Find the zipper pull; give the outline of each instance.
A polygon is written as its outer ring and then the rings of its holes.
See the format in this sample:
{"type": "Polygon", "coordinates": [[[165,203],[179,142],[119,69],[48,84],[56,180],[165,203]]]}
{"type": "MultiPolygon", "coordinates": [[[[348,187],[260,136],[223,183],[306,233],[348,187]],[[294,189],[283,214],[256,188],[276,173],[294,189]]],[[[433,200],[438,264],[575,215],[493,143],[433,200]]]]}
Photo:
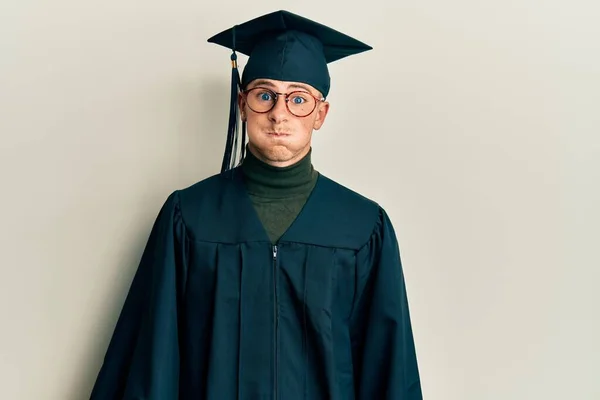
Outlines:
{"type": "Polygon", "coordinates": [[[274,245],[273,248],[273,257],[275,261],[277,257],[278,248],[277,245],[274,245]]]}

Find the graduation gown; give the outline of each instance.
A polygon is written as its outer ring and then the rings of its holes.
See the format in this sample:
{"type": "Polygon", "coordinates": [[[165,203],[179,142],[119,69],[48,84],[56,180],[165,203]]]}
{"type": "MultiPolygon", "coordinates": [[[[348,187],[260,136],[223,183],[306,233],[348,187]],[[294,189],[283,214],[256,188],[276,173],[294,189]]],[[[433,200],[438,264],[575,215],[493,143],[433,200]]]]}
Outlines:
{"type": "Polygon", "coordinates": [[[170,195],[158,214],[119,318],[91,395],[92,400],[166,400],[174,399],[215,400],[327,399],[338,400],[421,400],[422,395],[406,291],[397,240],[388,215],[378,204],[321,175],[300,214],[275,245],[271,243],[246,192],[240,167],[206,179],[170,195]]]}

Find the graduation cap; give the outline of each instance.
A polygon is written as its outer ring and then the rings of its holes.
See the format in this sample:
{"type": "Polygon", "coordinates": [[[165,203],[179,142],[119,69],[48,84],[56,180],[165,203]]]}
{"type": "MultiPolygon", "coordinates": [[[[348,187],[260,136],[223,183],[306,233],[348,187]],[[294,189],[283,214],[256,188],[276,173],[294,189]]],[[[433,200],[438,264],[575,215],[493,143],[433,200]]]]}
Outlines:
{"type": "Polygon", "coordinates": [[[232,72],[229,123],[226,147],[221,170],[224,171],[235,167],[237,150],[240,145],[241,160],[244,156],[246,130],[245,123],[242,124],[242,133],[241,142],[238,133],[238,108],[237,99],[239,91],[245,89],[248,84],[257,78],[299,82],[307,84],[320,91],[324,98],[329,94],[330,80],[327,64],[351,55],[357,54],[373,48],[338,31],[316,22],[284,10],[261,16],[226,30],[208,39],[208,41],[231,49],[232,72]],[[249,56],[241,78],[238,72],[236,51],[249,56]]]}

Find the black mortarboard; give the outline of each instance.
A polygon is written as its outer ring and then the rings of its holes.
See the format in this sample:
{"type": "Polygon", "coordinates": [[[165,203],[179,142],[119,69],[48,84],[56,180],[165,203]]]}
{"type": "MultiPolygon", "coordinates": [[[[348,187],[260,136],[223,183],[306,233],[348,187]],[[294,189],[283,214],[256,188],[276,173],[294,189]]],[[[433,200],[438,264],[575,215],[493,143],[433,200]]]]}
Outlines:
{"type": "Polygon", "coordinates": [[[240,89],[245,88],[249,82],[258,78],[307,83],[320,91],[324,98],[329,94],[330,80],[327,64],[345,57],[372,49],[371,47],[336,30],[287,11],[278,11],[254,19],[226,30],[212,37],[207,41],[224,46],[232,50],[232,74],[229,124],[227,142],[222,167],[223,171],[234,167],[238,144],[240,147],[242,159],[245,146],[245,123],[242,127],[242,138],[240,144],[237,133],[238,123],[237,97],[240,89]],[[238,72],[236,51],[249,56],[241,80],[238,72]]]}

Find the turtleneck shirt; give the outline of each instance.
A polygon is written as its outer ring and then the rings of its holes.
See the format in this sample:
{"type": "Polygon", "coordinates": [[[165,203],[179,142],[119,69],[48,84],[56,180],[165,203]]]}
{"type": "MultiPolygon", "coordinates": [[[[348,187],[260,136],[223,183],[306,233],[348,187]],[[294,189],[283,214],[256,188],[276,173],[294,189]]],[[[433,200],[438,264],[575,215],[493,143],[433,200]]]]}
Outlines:
{"type": "Polygon", "coordinates": [[[241,168],[243,172],[246,189],[261,222],[272,243],[276,243],[294,221],[304,206],[316,183],[319,174],[314,168],[311,161],[312,147],[306,156],[294,164],[286,167],[278,167],[272,166],[260,160],[247,148],[246,155],[241,168]]]}

